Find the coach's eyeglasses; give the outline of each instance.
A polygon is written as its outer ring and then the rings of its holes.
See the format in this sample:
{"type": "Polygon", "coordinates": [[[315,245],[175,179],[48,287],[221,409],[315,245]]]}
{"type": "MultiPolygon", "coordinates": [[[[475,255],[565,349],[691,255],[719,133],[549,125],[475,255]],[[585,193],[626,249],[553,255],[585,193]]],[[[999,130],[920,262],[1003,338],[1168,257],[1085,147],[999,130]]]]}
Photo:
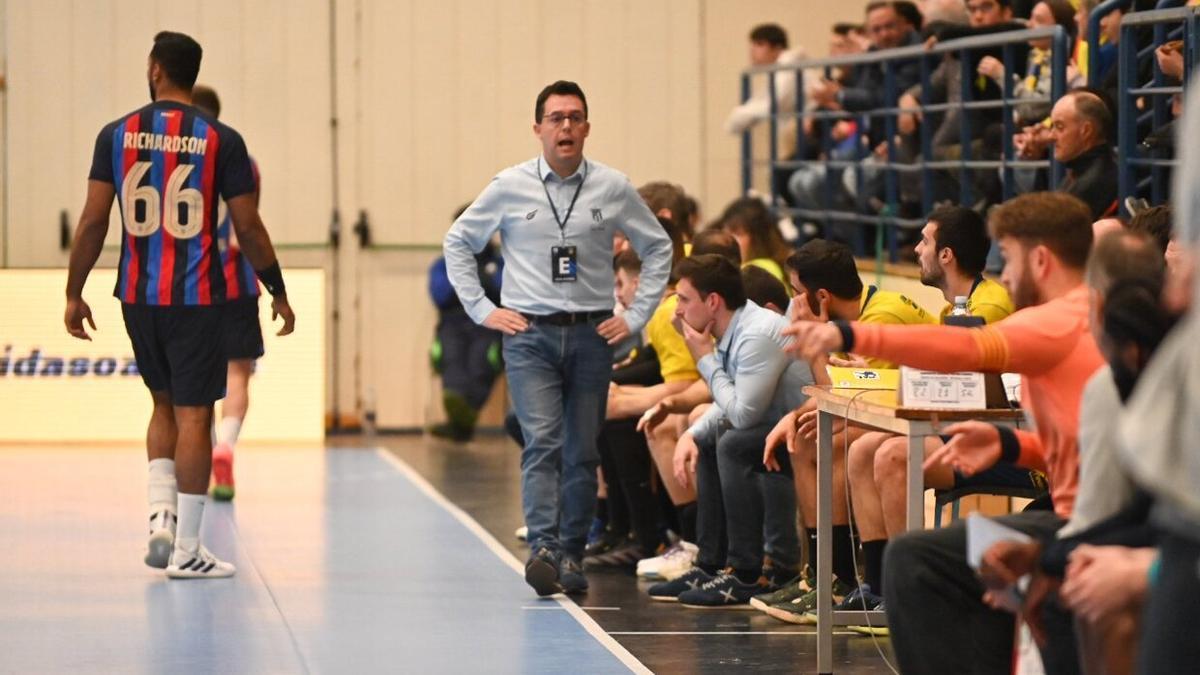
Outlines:
{"type": "Polygon", "coordinates": [[[582,112],[574,112],[567,115],[556,113],[548,114],[543,117],[543,123],[549,124],[553,127],[561,127],[565,121],[569,120],[574,127],[584,123],[587,119],[582,112]]]}

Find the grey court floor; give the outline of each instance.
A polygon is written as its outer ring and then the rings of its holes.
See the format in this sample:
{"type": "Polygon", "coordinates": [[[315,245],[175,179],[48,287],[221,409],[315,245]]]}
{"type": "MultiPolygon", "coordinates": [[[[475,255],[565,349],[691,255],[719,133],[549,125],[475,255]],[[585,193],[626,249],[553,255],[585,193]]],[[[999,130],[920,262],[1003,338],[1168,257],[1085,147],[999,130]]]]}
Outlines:
{"type": "MultiPolygon", "coordinates": [[[[754,611],[691,611],[649,602],[632,575],[620,572],[592,574],[592,591],[578,603],[562,598],[538,600],[519,574],[525,553],[511,532],[520,523],[516,447],[497,437],[457,446],[418,437],[391,437],[380,440],[338,439],[339,447],[241,449],[237,461],[238,496],[232,504],[209,504],[203,535],[210,549],[238,565],[238,575],[228,580],[172,581],[142,564],[145,513],[144,456],[138,448],[0,447],[0,672],[364,673],[369,672],[518,673],[716,672],[745,671],[813,672],[815,639],[810,629],[781,624],[754,611]]],[[[838,673],[890,673],[871,639],[837,635],[838,673]]]]}

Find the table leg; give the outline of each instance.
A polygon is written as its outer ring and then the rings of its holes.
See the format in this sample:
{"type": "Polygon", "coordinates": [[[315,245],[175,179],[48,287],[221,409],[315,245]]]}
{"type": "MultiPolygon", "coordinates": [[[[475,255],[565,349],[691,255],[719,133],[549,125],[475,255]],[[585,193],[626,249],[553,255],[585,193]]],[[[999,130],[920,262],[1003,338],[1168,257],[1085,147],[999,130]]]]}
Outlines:
{"type": "Polygon", "coordinates": [[[906,528],[910,531],[924,529],[924,481],[923,477],[924,449],[925,436],[910,435],[908,439],[907,468],[907,497],[906,528]]]}
{"type": "Polygon", "coordinates": [[[833,435],[832,431],[833,415],[822,410],[818,415],[817,460],[817,567],[815,571],[817,595],[816,605],[818,642],[817,649],[818,673],[823,674],[832,673],[832,606],[831,602],[832,552],[831,534],[832,530],[833,435]]]}

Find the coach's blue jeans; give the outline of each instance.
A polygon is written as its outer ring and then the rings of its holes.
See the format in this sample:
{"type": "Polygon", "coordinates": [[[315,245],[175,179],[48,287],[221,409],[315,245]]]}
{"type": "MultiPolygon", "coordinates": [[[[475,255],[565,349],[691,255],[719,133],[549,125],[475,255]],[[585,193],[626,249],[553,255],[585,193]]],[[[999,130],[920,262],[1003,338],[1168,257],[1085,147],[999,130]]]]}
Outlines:
{"type": "Polygon", "coordinates": [[[510,392],[525,442],[521,458],[522,504],[530,549],[535,551],[543,547],[577,559],[581,557],[596,506],[598,454],[597,439],[605,414],[608,389],[612,371],[612,349],[596,331],[599,320],[568,326],[532,324],[526,332],[504,338],[503,349],[510,392]]]}

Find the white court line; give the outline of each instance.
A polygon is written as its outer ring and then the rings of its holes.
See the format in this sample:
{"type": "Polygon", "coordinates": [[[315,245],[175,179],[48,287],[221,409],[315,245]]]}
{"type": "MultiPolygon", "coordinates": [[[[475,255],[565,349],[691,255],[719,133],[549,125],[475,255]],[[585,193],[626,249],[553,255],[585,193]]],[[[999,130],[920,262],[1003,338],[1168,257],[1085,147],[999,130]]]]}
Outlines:
{"type": "MultiPolygon", "coordinates": [[[[524,565],[489,532],[457,505],[450,501],[405,461],[384,449],[376,446],[375,452],[406,477],[419,489],[444,509],[470,531],[503,562],[515,572],[524,576],[524,565]]],[[[606,632],[576,604],[565,596],[558,595],[553,597],[563,609],[573,616],[582,627],[631,671],[640,675],[654,674],[606,632]]]]}
{"type": "MultiPolygon", "coordinates": [[[[660,636],[681,635],[769,635],[792,636],[810,636],[814,637],[818,634],[814,631],[807,632],[795,631],[614,631],[609,635],[656,635],[660,636]]],[[[860,635],[852,631],[834,631],[833,635],[860,635]]]]}
{"type": "MultiPolygon", "coordinates": [[[[556,605],[552,606],[524,606],[520,609],[527,610],[556,610],[554,611],[565,609],[560,605],[556,605]]],[[[592,607],[580,606],[579,608],[585,611],[620,611],[621,608],[617,607],[592,607]]]]}

